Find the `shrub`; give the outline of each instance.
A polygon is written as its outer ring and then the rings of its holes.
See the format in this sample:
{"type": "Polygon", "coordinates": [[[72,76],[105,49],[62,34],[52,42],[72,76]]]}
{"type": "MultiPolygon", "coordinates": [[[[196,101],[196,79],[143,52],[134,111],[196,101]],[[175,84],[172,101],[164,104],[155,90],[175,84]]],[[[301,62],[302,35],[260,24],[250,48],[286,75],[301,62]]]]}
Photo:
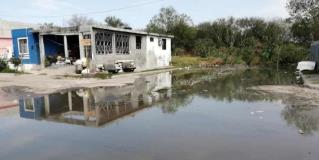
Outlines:
{"type": "Polygon", "coordinates": [[[19,58],[11,58],[10,63],[11,61],[12,65],[13,63],[16,68],[21,64],[21,59],[19,58]]]}
{"type": "Polygon", "coordinates": [[[7,68],[7,62],[5,60],[1,59],[0,60],[0,71],[2,71],[7,68]]]}
{"type": "Polygon", "coordinates": [[[186,54],[186,50],[182,48],[175,48],[173,52],[173,55],[177,56],[184,55],[186,54]]]}
{"type": "Polygon", "coordinates": [[[182,56],[173,56],[172,59],[172,65],[178,67],[184,67],[198,65],[200,64],[200,58],[198,57],[182,56]]]}
{"type": "Polygon", "coordinates": [[[295,45],[296,44],[285,44],[278,48],[276,50],[277,53],[273,55],[273,62],[276,62],[277,60],[277,54],[279,51],[279,58],[280,56],[279,63],[282,64],[287,64],[296,63],[298,62],[306,59],[309,53],[309,50],[303,47],[295,45]]]}
{"type": "Polygon", "coordinates": [[[113,76],[111,74],[105,73],[96,73],[95,76],[95,78],[104,79],[109,79],[113,76]]]}

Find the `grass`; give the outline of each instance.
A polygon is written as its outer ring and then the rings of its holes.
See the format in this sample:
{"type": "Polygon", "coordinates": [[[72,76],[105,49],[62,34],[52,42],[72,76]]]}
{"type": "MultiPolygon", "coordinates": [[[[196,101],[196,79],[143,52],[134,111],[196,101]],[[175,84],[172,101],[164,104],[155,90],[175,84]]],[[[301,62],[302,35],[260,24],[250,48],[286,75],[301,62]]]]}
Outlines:
{"type": "Polygon", "coordinates": [[[239,58],[240,57],[236,57],[230,56],[225,58],[215,57],[209,57],[205,58],[193,56],[173,56],[172,59],[172,65],[176,67],[187,67],[191,66],[202,67],[210,67],[218,65],[231,64],[244,64],[246,63],[239,58]]]}
{"type": "Polygon", "coordinates": [[[106,73],[100,72],[102,73],[97,73],[93,76],[96,78],[101,79],[108,79],[112,78],[112,74],[106,73]]]}
{"type": "Polygon", "coordinates": [[[7,68],[6,68],[2,70],[1,69],[0,73],[9,73],[20,74],[24,74],[24,72],[21,72],[7,68]]]}
{"type": "Polygon", "coordinates": [[[172,65],[176,67],[183,67],[192,66],[199,65],[201,61],[200,59],[202,58],[198,57],[184,56],[173,56],[172,59],[172,65]]]}

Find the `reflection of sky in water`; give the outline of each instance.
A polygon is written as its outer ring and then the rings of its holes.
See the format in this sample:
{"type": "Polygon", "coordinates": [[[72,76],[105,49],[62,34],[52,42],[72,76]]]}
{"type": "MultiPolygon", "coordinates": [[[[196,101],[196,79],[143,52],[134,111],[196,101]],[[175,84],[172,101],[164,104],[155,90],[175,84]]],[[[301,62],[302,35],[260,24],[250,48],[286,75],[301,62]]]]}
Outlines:
{"type": "MultiPolygon", "coordinates": [[[[252,85],[263,84],[290,84],[293,77],[289,74],[282,76],[269,72],[250,71],[243,73],[236,73],[231,76],[222,76],[205,71],[205,77],[202,73],[188,74],[181,72],[174,72],[172,77],[168,74],[155,75],[139,81],[132,85],[120,88],[100,88],[91,90],[86,93],[72,92],[71,96],[66,92],[52,96],[55,101],[55,110],[51,109],[50,115],[45,108],[40,109],[38,117],[28,118],[14,116],[1,118],[0,133],[1,147],[0,153],[1,159],[98,159],[223,159],[227,160],[236,159],[257,159],[261,160],[278,159],[288,160],[313,159],[319,158],[317,151],[319,146],[318,123],[318,108],[312,107],[290,105],[297,103],[283,99],[279,96],[262,94],[244,89],[252,85]],[[70,109],[68,101],[70,97],[76,105],[70,109]],[[305,136],[298,134],[299,129],[305,129],[305,136]],[[59,96],[63,96],[62,105],[59,105],[59,96]],[[117,112],[115,107],[120,105],[117,112]],[[169,85],[173,89],[168,89],[169,85]]],[[[38,104],[44,104],[44,100],[40,100],[38,104]]]]}

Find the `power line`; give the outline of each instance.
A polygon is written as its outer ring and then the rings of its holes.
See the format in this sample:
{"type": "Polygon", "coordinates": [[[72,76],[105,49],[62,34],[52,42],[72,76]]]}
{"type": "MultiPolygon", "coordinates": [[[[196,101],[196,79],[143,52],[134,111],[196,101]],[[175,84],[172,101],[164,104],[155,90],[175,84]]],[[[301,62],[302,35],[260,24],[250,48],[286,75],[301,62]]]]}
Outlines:
{"type": "Polygon", "coordinates": [[[118,11],[134,8],[148,5],[158,3],[165,1],[166,0],[151,0],[153,1],[138,2],[140,3],[130,5],[128,6],[116,8],[102,11],[87,12],[83,13],[69,14],[65,15],[61,15],[43,16],[36,16],[32,15],[26,16],[18,16],[4,15],[0,15],[0,16],[4,17],[21,18],[58,18],[69,17],[75,15],[83,15],[81,16],[88,15],[95,15],[108,13],[118,11]]]}

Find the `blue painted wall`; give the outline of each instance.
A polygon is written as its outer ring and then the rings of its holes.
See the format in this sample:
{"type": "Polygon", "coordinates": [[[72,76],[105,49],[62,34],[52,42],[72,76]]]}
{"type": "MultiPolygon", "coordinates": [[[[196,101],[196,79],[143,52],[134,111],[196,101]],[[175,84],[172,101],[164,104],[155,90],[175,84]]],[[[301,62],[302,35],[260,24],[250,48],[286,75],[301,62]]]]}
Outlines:
{"type": "Polygon", "coordinates": [[[25,100],[22,96],[19,101],[19,106],[20,116],[21,118],[32,119],[40,120],[44,117],[45,113],[44,98],[45,97],[40,97],[34,98],[34,110],[33,112],[25,110],[24,103],[25,100]]]}
{"type": "Polygon", "coordinates": [[[30,28],[26,29],[16,29],[12,30],[13,46],[14,57],[17,58],[19,57],[18,40],[18,38],[28,37],[28,45],[29,49],[30,59],[24,59],[22,60],[22,64],[40,64],[40,59],[39,44],[38,33],[32,33],[32,29],[30,28]]]}

